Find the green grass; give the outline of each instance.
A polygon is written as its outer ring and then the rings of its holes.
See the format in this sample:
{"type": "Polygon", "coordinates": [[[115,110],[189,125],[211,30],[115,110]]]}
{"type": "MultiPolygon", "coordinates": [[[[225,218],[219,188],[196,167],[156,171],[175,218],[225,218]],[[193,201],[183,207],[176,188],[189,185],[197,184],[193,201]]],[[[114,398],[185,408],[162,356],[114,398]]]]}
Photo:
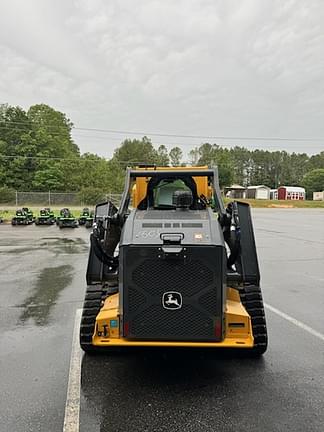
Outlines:
{"type": "MultiPolygon", "coordinates": [[[[312,201],[308,200],[304,201],[294,201],[272,200],[265,200],[243,199],[236,199],[239,201],[246,202],[250,204],[252,208],[316,208],[320,208],[324,209],[324,201],[312,201]]],[[[16,207],[11,205],[12,206],[0,205],[0,217],[2,217],[4,221],[10,221],[13,216],[15,215],[16,207]]],[[[54,212],[55,216],[58,216],[61,208],[65,207],[69,207],[75,217],[79,217],[83,207],[71,207],[62,205],[60,206],[52,206],[51,208],[54,212]]],[[[33,210],[34,216],[38,216],[41,206],[30,206],[29,208],[33,210]]],[[[225,204],[231,201],[231,199],[225,198],[225,204]]]]}
{"type": "MultiPolygon", "coordinates": [[[[307,200],[303,201],[285,200],[266,200],[244,199],[237,199],[237,201],[245,202],[250,204],[252,208],[324,208],[324,201],[315,201],[307,200]]],[[[225,198],[225,204],[233,200],[225,198]]]]}

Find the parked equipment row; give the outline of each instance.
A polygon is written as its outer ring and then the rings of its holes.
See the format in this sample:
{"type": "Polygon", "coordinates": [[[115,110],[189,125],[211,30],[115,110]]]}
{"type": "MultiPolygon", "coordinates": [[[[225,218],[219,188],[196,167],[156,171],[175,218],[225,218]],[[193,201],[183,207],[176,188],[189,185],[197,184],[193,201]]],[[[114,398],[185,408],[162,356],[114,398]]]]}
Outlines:
{"type": "Polygon", "coordinates": [[[91,228],[93,224],[94,212],[88,208],[84,208],[78,218],[73,215],[69,208],[62,208],[60,211],[58,216],[55,216],[54,212],[48,207],[41,209],[38,216],[34,216],[32,210],[26,207],[16,210],[16,215],[12,218],[11,222],[13,226],[18,225],[28,225],[34,223],[37,225],[52,225],[56,223],[60,228],[69,227],[75,228],[82,224],[87,228],[91,228]]]}

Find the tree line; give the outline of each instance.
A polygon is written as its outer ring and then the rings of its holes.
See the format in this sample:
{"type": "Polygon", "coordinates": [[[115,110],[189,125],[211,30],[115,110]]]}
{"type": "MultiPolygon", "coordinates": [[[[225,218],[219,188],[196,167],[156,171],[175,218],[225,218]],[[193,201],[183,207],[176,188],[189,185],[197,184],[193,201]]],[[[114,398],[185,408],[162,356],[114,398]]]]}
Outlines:
{"type": "Polygon", "coordinates": [[[312,156],[302,153],[280,151],[252,150],[239,146],[228,148],[215,144],[203,143],[184,155],[180,147],[176,146],[168,150],[165,145],[156,146],[149,138],[133,139],[125,139],[115,150],[110,160],[93,153],[81,153],[79,148],[72,138],[73,123],[62,113],[47,105],[39,104],[30,107],[27,111],[17,106],[0,105],[0,196],[11,190],[28,191],[50,191],[67,192],[76,191],[89,201],[96,201],[104,192],[119,193],[123,190],[125,167],[135,166],[139,163],[154,164],[161,166],[178,166],[187,162],[193,165],[218,165],[221,187],[236,183],[244,186],[263,184],[273,189],[280,185],[305,186],[309,192],[324,189],[324,151],[312,156]]]}

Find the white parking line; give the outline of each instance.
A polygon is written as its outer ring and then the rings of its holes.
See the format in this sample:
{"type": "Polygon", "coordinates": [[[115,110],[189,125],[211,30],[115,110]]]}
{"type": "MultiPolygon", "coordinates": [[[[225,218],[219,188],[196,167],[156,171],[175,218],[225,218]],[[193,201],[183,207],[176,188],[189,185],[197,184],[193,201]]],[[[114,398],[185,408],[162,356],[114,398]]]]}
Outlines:
{"type": "Polygon", "coordinates": [[[69,374],[65,412],[63,432],[78,432],[79,430],[80,397],[81,373],[81,366],[82,352],[79,345],[79,330],[82,312],[82,308],[76,311],[73,334],[72,345],[69,374]]]}
{"type": "Polygon", "coordinates": [[[321,333],[309,326],[287,314],[272,306],[268,304],[264,303],[264,306],[269,310],[288,321],[307,332],[324,342],[324,334],[321,333]]]}
{"type": "MultiPolygon", "coordinates": [[[[63,431],[64,432],[79,432],[80,397],[81,373],[81,366],[82,352],[79,345],[79,330],[82,312],[82,308],[76,311],[73,334],[71,355],[67,393],[63,431]]],[[[319,339],[324,342],[324,334],[320,333],[309,326],[274,307],[266,303],[263,304],[267,309],[319,339]]]]}

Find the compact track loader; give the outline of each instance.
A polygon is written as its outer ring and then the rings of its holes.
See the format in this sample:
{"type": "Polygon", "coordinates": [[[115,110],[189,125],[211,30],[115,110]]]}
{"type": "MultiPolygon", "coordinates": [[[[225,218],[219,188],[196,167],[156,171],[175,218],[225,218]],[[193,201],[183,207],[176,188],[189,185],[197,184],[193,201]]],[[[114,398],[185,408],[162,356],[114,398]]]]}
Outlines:
{"type": "Polygon", "coordinates": [[[259,270],[249,204],[234,201],[224,208],[219,187],[217,169],[202,167],[160,168],[156,167],[141,167],[127,170],[124,191],[119,208],[108,202],[96,206],[93,232],[90,237],[90,248],[87,272],[87,285],[80,329],[80,343],[83,350],[89,352],[127,347],[180,347],[233,348],[242,349],[254,356],[261,356],[267,350],[267,331],[261,291],[259,270]]]}

